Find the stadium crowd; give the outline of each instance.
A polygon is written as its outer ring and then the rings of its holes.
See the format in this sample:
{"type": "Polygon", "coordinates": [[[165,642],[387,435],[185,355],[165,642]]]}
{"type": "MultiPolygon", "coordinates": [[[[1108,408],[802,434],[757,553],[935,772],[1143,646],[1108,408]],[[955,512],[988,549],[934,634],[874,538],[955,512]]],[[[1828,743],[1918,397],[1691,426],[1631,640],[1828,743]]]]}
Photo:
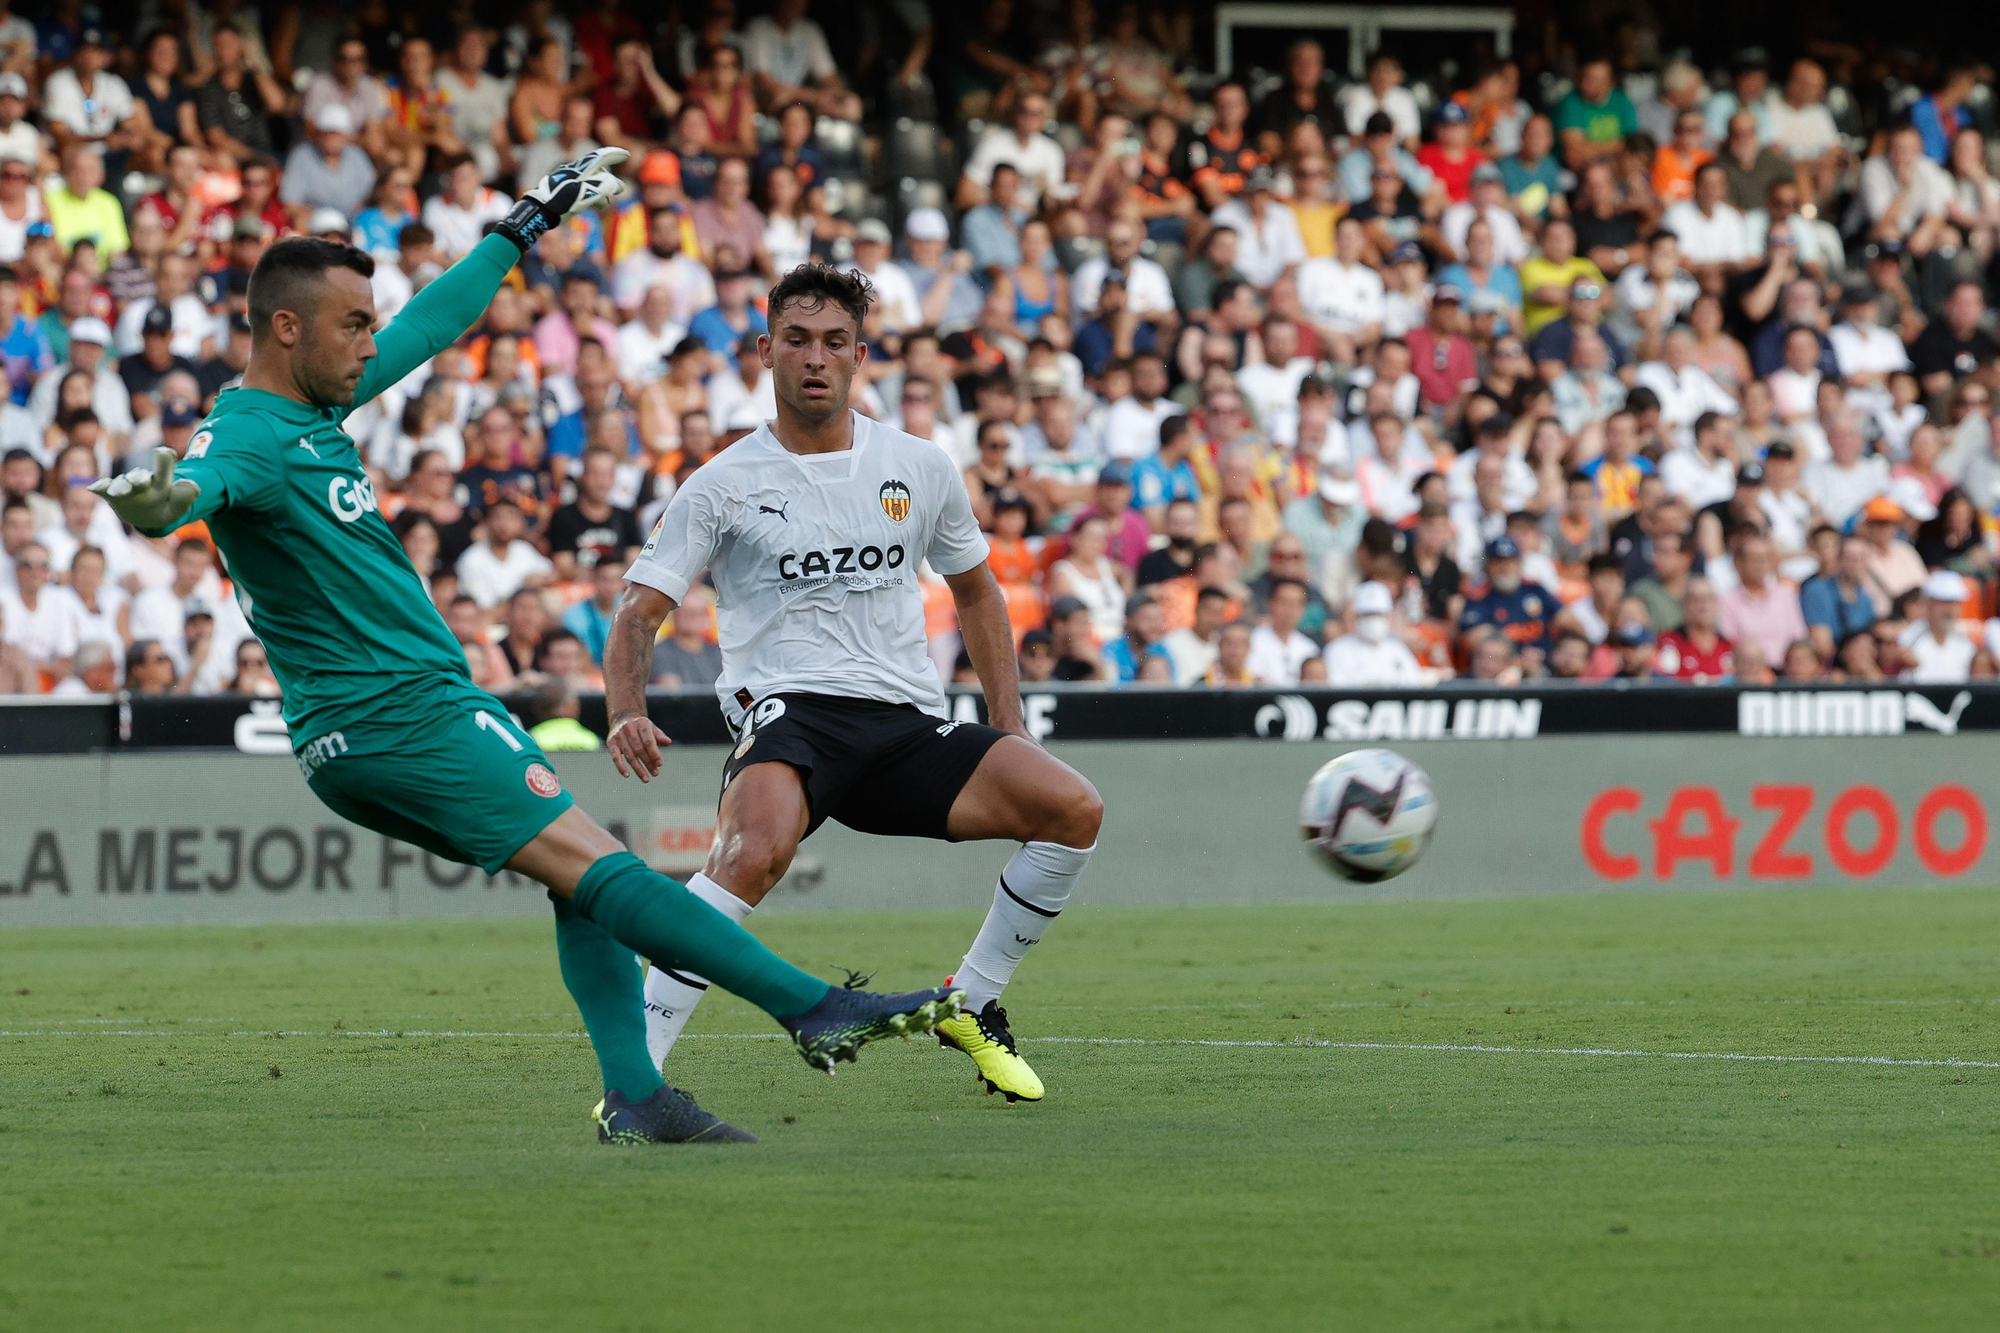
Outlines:
{"type": "MultiPolygon", "coordinates": [[[[600,143],[631,149],[632,199],[548,234],[461,342],[349,419],[380,504],[484,685],[593,687],[623,568],[686,475],[776,412],[755,348],[774,277],[809,258],[863,270],[875,286],[857,408],[934,442],[961,466],[1019,637],[1023,678],[1114,684],[1420,686],[1447,680],[1956,681],[2000,675],[1994,560],[2000,476],[1991,314],[2000,213],[1992,71],[1971,63],[1897,67],[1830,45],[1775,65],[1762,51],[1654,56],[1648,34],[1408,75],[1389,47],[1343,78],[1312,39],[1293,42],[1274,69],[1211,74],[1186,8],[995,1],[959,16],[900,0],[837,23],[798,0],[669,8],[379,4],[153,0],[115,32],[75,0],[30,21],[0,1],[0,692],[273,693],[277,686],[199,526],[156,540],[124,530],[86,484],[188,440],[248,360],[247,277],[264,247],[287,234],[342,238],[371,252],[385,321],[507,211],[513,192],[600,143]]],[[[656,685],[707,687],[721,669],[709,597],[692,594],[657,644],[656,685]]],[[[971,680],[942,580],[928,579],[929,631],[941,674],[971,680]]]]}

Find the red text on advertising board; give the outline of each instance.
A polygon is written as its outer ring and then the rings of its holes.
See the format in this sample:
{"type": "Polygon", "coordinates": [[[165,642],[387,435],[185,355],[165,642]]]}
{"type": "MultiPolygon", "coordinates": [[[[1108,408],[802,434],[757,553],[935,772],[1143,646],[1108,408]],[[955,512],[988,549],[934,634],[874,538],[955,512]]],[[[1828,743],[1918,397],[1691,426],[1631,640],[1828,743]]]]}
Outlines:
{"type": "MultiPolygon", "coordinates": [[[[1740,852],[1743,877],[1759,880],[1803,880],[1824,872],[1820,854],[1834,874],[1863,879],[1884,871],[1893,860],[1905,834],[1905,814],[1882,788],[1860,783],[1831,792],[1815,831],[1807,828],[1823,794],[1811,784],[1765,784],[1751,787],[1746,817],[1734,815],[1717,788],[1701,785],[1676,786],[1653,817],[1645,818],[1646,796],[1634,787],[1613,787],[1597,794],[1584,809],[1579,828],[1580,848],[1587,867],[1605,880],[1626,881],[1638,878],[1645,868],[1638,835],[1650,846],[1651,874],[1661,880],[1673,878],[1684,862],[1705,867],[1716,880],[1737,878],[1740,852]],[[1760,833],[1745,830],[1753,818],[1764,821],[1760,833]]],[[[1967,787],[1949,784],[1931,789],[1907,816],[1908,841],[1923,867],[1940,877],[1961,875],[1978,863],[1987,837],[1987,815],[1979,797],[1967,787]]]]}

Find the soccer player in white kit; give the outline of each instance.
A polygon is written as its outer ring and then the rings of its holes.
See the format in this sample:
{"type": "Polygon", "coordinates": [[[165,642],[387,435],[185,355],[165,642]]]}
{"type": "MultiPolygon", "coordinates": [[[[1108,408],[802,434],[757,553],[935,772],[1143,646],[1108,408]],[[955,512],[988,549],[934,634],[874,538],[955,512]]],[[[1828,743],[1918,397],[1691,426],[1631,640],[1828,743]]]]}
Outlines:
{"type": "MultiPolygon", "coordinates": [[[[723,670],[716,689],[738,741],[725,765],[716,834],[704,872],[688,880],[690,890],[740,922],[787,871],[800,841],[830,817],[864,832],[953,840],[1010,839],[1024,844],[1002,872],[987,916],[952,982],[967,993],[964,1015],[938,1028],[941,1043],[969,1054],[988,1093],[1038,1101],[1044,1084],[1019,1054],[998,996],[1067,901],[1096,843],[1103,805],[1089,781],[1041,748],[1023,726],[1014,643],[1002,593],[987,565],[988,550],[957,468],[935,444],[884,426],[848,409],[850,382],[868,354],[860,329],[872,296],[865,277],[810,263],[793,270],[771,291],[759,356],[773,374],[778,416],[709,460],[675,494],[628,574],[604,654],[611,757],[621,775],[648,780],[660,771],[663,734],[647,717],[645,694],[654,642],[665,618],[707,568],[715,584],[723,670]],[[951,722],[927,644],[918,566],[925,561],[948,582],[992,725],[951,722]]],[[[701,977],[655,967],[646,982],[649,1046],[663,1062],[707,986],[701,977]]]]}

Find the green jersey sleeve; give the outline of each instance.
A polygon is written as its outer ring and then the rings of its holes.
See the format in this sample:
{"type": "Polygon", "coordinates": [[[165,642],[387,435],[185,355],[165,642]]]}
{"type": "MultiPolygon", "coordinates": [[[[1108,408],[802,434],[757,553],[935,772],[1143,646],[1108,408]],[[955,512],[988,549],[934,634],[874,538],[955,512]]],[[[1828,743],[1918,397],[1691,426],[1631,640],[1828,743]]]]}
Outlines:
{"type": "Polygon", "coordinates": [[[376,337],[377,355],[371,360],[343,417],[388,389],[462,336],[484,313],[498,287],[521,256],[518,246],[498,234],[485,237],[472,251],[420,291],[376,337]]]}
{"type": "MultiPolygon", "coordinates": [[[[225,508],[269,512],[281,503],[285,478],[274,431],[265,421],[239,416],[206,420],[190,439],[185,454],[175,470],[176,477],[194,482],[201,489],[195,505],[175,526],[203,521],[225,508]]],[[[165,536],[175,529],[146,532],[145,536],[165,536]]]]}

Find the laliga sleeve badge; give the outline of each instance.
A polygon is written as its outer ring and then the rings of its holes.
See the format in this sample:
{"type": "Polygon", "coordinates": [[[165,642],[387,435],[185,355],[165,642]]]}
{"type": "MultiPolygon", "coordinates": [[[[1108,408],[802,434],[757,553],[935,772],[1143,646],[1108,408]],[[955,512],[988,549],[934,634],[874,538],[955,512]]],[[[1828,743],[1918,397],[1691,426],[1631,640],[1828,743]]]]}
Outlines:
{"type": "Polygon", "coordinates": [[[562,791],[560,781],[550,768],[539,762],[529,764],[525,774],[525,780],[528,787],[539,796],[550,798],[557,796],[562,791]]]}
{"type": "Polygon", "coordinates": [[[213,435],[211,431],[205,429],[196,433],[189,441],[183,456],[186,460],[204,457],[213,439],[213,435]]]}

